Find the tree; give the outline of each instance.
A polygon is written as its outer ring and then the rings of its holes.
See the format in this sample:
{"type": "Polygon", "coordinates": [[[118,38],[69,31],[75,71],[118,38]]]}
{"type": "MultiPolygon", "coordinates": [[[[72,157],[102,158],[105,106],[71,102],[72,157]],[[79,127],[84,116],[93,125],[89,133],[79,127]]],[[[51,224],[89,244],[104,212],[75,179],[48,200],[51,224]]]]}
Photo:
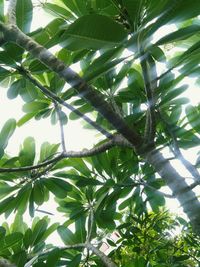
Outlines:
{"type": "Polygon", "coordinates": [[[10,118],[0,130],[0,190],[1,196],[0,213],[7,216],[16,211],[16,221],[11,230],[2,226],[1,232],[3,240],[1,256],[9,258],[19,266],[78,266],[83,259],[83,254],[87,251],[85,265],[89,264],[87,259],[93,259],[92,266],[116,266],[113,260],[100,250],[92,241],[98,240],[99,230],[104,229],[111,231],[124,222],[124,213],[119,211],[119,204],[122,211],[128,209],[139,216],[148,214],[149,205],[155,213],[165,204],[165,196],[178,199],[192,226],[194,234],[198,236],[200,232],[200,203],[193,189],[199,185],[198,157],[195,166],[185,158],[183,150],[200,145],[199,132],[199,106],[191,106],[188,99],[180,96],[188,87],[182,84],[185,77],[197,77],[197,87],[199,70],[198,54],[200,49],[200,42],[198,41],[200,5],[198,0],[191,2],[184,0],[165,0],[161,1],[149,0],[140,1],[120,0],[55,0],[41,2],[41,7],[52,15],[52,21],[44,27],[31,32],[31,22],[34,8],[31,0],[23,1],[17,0],[9,1],[7,16],[4,12],[5,1],[0,0],[0,41],[2,50],[0,52],[0,78],[2,83],[7,85],[7,95],[11,100],[20,95],[24,102],[23,109],[25,115],[17,122],[10,118]],[[58,122],[61,138],[60,145],[45,143],[41,146],[39,157],[35,152],[35,141],[31,136],[25,139],[18,155],[13,157],[6,153],[7,144],[15,129],[34,119],[44,119],[50,117],[53,124],[58,122]],[[104,137],[91,149],[86,149],[80,152],[68,151],[65,144],[64,127],[68,120],[63,108],[71,110],[70,119],[80,118],[85,121],[85,127],[98,131],[104,137]],[[28,208],[30,216],[34,217],[36,206],[40,206],[49,199],[50,192],[55,195],[59,208],[68,218],[64,226],[55,224],[49,227],[47,218],[35,222],[31,228],[27,228],[22,222],[22,216],[28,208]],[[52,249],[45,245],[44,240],[56,228],[66,247],[52,249]],[[190,174],[194,182],[189,185],[173,166],[173,159],[179,159],[190,174]],[[174,24],[176,29],[156,41],[153,37],[165,26],[174,24]],[[74,72],[70,66],[78,62],[82,68],[80,74],[74,72]],[[173,195],[167,195],[159,190],[166,185],[171,189],[173,195]],[[177,53],[168,53],[167,48],[168,43],[177,49],[177,53]],[[74,222],[75,235],[67,227],[74,222]],[[171,157],[167,158],[164,153],[170,148],[171,157]],[[163,70],[158,69],[160,61],[164,65],[163,70]],[[49,52],[54,46],[56,53],[49,52]],[[21,229],[15,228],[17,221],[21,229]],[[178,74],[174,75],[174,70],[179,70],[178,74]],[[68,90],[64,84],[71,86],[68,90]]]}

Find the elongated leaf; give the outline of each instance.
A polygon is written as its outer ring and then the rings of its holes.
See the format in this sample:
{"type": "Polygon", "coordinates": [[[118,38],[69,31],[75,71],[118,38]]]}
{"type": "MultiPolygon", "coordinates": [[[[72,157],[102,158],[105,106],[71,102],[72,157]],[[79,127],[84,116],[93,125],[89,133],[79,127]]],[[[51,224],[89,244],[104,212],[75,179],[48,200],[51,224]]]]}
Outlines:
{"type": "Polygon", "coordinates": [[[42,179],[42,180],[44,184],[53,194],[59,198],[65,198],[67,196],[67,192],[70,191],[71,191],[72,187],[69,183],[61,179],[57,178],[49,178],[47,179],[42,179]]]}
{"type": "Polygon", "coordinates": [[[109,62],[107,62],[104,64],[103,65],[101,64],[97,67],[90,71],[86,71],[85,75],[84,73],[84,78],[86,81],[90,81],[97,78],[102,75],[106,73],[110,70],[117,66],[120,63],[124,61],[125,61],[126,58],[120,58],[109,62]]]}
{"type": "Polygon", "coordinates": [[[43,7],[44,7],[45,10],[51,14],[52,14],[57,17],[59,18],[61,17],[67,20],[68,20],[74,17],[72,13],[67,10],[67,9],[55,4],[49,3],[44,3],[43,7]]]}
{"type": "Polygon", "coordinates": [[[49,105],[50,104],[40,101],[35,102],[37,101],[33,102],[27,103],[23,106],[23,111],[27,113],[38,112],[43,109],[47,108],[49,105]]]}
{"type": "Polygon", "coordinates": [[[199,2],[198,0],[194,0],[191,5],[190,1],[184,0],[174,1],[172,0],[168,1],[167,2],[164,7],[160,12],[161,12],[159,17],[156,22],[149,26],[149,29],[147,30],[148,36],[150,36],[157,30],[162,26],[167,24],[168,23],[174,23],[181,22],[199,15],[200,11],[200,7],[199,2]]]}
{"type": "Polygon", "coordinates": [[[32,244],[35,245],[40,242],[43,236],[44,235],[48,225],[47,221],[44,219],[40,220],[36,223],[36,224],[33,230],[33,235],[32,235],[33,237],[32,244]]]}
{"type": "Polygon", "coordinates": [[[188,119],[189,122],[196,132],[199,133],[200,131],[200,113],[198,109],[197,108],[190,105],[186,107],[186,115],[188,119]]]}
{"type": "Polygon", "coordinates": [[[57,229],[58,233],[65,245],[71,245],[76,243],[76,239],[74,234],[67,228],[63,226],[59,226],[57,229]]]}
{"type": "Polygon", "coordinates": [[[19,161],[22,167],[23,166],[29,166],[33,164],[35,157],[35,141],[33,137],[28,137],[24,140],[23,145],[23,147],[20,152],[19,155],[19,161]]]}
{"type": "Polygon", "coordinates": [[[78,19],[67,28],[61,37],[60,42],[66,46],[71,50],[78,50],[87,48],[92,49],[100,49],[104,47],[112,47],[119,44],[126,38],[127,34],[122,25],[119,24],[106,16],[95,14],[91,14],[89,15],[83,16],[78,19]]]}
{"type": "Polygon", "coordinates": [[[33,7],[32,2],[31,0],[21,1],[23,0],[17,0],[16,9],[16,15],[17,25],[22,31],[26,33],[30,32],[30,30],[32,18],[33,7]]]}
{"type": "Polygon", "coordinates": [[[37,180],[34,184],[33,192],[34,202],[38,205],[42,205],[44,201],[44,186],[41,180],[37,180]]]}
{"type": "Polygon", "coordinates": [[[9,99],[13,99],[17,97],[19,93],[21,85],[21,80],[18,80],[13,83],[12,84],[8,90],[7,93],[7,95],[9,99]]]}
{"type": "Polygon", "coordinates": [[[139,0],[122,0],[123,5],[126,9],[128,13],[133,24],[134,26],[134,23],[137,23],[137,19],[139,18],[140,14],[139,14],[141,6],[141,1],[139,0]]]}
{"type": "Polygon", "coordinates": [[[34,117],[36,113],[34,112],[32,113],[25,114],[23,117],[19,118],[21,119],[17,122],[17,126],[20,127],[26,123],[34,117]]]}
{"type": "Polygon", "coordinates": [[[57,248],[54,249],[48,253],[48,256],[46,264],[48,266],[56,266],[56,264],[58,261],[60,257],[60,250],[57,248]]]}
{"type": "Polygon", "coordinates": [[[200,31],[200,25],[190,25],[190,26],[183,28],[180,29],[165,36],[159,40],[156,44],[157,45],[162,45],[170,42],[174,42],[178,41],[183,40],[200,31]]]}
{"type": "Polygon", "coordinates": [[[14,131],[16,127],[16,123],[15,119],[9,119],[4,125],[0,133],[0,157],[2,157],[4,152],[4,150],[6,147],[10,138],[14,132],[14,131]]]}

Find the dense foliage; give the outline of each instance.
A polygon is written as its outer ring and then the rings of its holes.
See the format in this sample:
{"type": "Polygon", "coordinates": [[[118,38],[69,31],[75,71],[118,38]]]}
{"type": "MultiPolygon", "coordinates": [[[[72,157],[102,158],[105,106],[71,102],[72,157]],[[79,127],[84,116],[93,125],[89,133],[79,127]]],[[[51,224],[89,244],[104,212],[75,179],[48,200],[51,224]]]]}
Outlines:
{"type": "Polygon", "coordinates": [[[1,242],[0,246],[1,266],[37,267],[48,266],[80,266],[167,267],[200,266],[200,203],[194,189],[198,189],[200,181],[198,152],[195,165],[184,157],[185,151],[196,147],[197,152],[200,142],[200,105],[193,106],[187,97],[190,93],[186,78],[192,78],[197,90],[199,86],[200,20],[199,22],[200,8],[199,0],[101,0],[72,0],[32,1],[10,0],[8,6],[6,1],[0,0],[0,86],[6,88],[8,98],[13,101],[21,98],[23,102],[22,110],[24,114],[20,121],[10,117],[0,128],[0,214],[8,218],[11,214],[16,213],[13,225],[3,223],[0,229],[1,242]],[[33,120],[48,120],[60,130],[60,144],[43,143],[39,149],[36,140],[30,136],[23,140],[18,155],[10,155],[6,150],[9,140],[14,137],[16,127],[21,127],[33,120]],[[71,120],[84,121],[84,128],[95,131],[99,134],[95,146],[78,152],[70,151],[65,142],[67,135],[67,127],[71,120]],[[166,197],[176,198],[179,202],[188,218],[188,224],[183,218],[174,217],[164,210],[166,197]],[[59,212],[67,218],[64,224],[50,222],[51,196],[55,197],[59,212]],[[48,23],[44,25],[31,26],[39,9],[48,14],[48,23]],[[173,162],[178,159],[189,173],[190,183],[175,169],[173,162]],[[57,233],[64,245],[48,244],[47,238],[53,233],[57,233]],[[49,200],[49,207],[44,218],[38,218],[35,214],[49,200]],[[32,226],[23,222],[24,214],[28,214],[33,220],[32,226]],[[162,192],[165,185],[171,189],[171,195],[162,192]],[[102,245],[106,242],[109,246],[109,251],[104,251],[102,245]],[[75,65],[81,68],[78,74],[73,71],[75,65]],[[111,240],[114,233],[118,237],[116,241],[111,240]],[[169,33],[163,34],[166,29],[169,33]]]}

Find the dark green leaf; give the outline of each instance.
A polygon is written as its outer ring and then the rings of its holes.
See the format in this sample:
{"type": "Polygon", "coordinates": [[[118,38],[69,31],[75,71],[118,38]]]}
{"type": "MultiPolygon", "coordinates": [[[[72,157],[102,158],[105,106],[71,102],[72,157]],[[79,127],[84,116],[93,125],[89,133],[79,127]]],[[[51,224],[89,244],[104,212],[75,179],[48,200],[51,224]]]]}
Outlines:
{"type": "Polygon", "coordinates": [[[67,49],[76,50],[88,48],[91,49],[100,49],[104,47],[112,47],[119,44],[126,38],[127,34],[123,27],[119,24],[108,17],[96,14],[91,14],[89,15],[83,16],[79,18],[66,29],[62,35],[60,41],[63,44],[69,48],[67,49]]]}
{"type": "Polygon", "coordinates": [[[29,166],[33,164],[34,163],[35,155],[35,141],[33,137],[28,137],[24,140],[23,145],[23,146],[19,153],[19,161],[22,167],[23,166],[29,166]]]}
{"type": "Polygon", "coordinates": [[[71,191],[72,187],[69,183],[65,181],[58,178],[49,178],[45,179],[42,179],[43,183],[56,197],[61,198],[65,198],[67,196],[67,192],[70,191],[71,191]]]}

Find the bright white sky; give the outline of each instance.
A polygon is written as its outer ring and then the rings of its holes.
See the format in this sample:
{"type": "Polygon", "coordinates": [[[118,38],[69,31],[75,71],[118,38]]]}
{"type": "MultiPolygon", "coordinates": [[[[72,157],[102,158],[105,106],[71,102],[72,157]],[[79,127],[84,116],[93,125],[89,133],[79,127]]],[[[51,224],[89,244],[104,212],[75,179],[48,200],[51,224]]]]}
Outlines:
{"type": "MultiPolygon", "coordinates": [[[[51,143],[56,143],[60,142],[60,133],[58,125],[52,126],[49,120],[45,119],[46,120],[35,121],[33,120],[20,128],[17,128],[15,134],[11,139],[7,148],[7,152],[12,155],[17,155],[19,150],[19,146],[27,136],[33,136],[36,141],[38,149],[41,143],[48,141],[51,143]]],[[[97,139],[96,132],[83,129],[80,120],[68,123],[65,127],[65,131],[66,141],[67,150],[80,150],[84,148],[90,148],[96,143],[97,139]]],[[[11,118],[16,118],[16,120],[20,119],[23,115],[21,108],[23,103],[19,96],[17,99],[11,100],[7,99],[6,92],[7,94],[7,88],[0,88],[0,97],[1,101],[0,110],[1,117],[0,118],[0,128],[3,126],[4,122],[11,118]]],[[[200,103],[200,99],[199,88],[194,87],[194,80],[188,79],[185,81],[190,85],[189,88],[185,94],[185,96],[190,98],[193,105],[200,103]]],[[[41,10],[37,10],[37,18],[35,15],[33,22],[33,28],[37,28],[38,22],[38,16],[40,19],[40,28],[42,24],[45,25],[49,19],[49,17],[43,14],[41,10]]],[[[177,213],[181,212],[178,202],[175,200],[167,200],[167,205],[172,212],[177,213]]],[[[170,27],[164,27],[155,38],[159,38],[164,35],[171,31],[174,26],[170,27]]],[[[197,157],[192,156],[197,153],[197,149],[194,149],[185,153],[187,158],[193,161],[197,157]]],[[[177,162],[176,166],[184,176],[188,176],[187,172],[177,162]]],[[[57,215],[52,218],[52,222],[62,221],[66,219],[60,218],[60,214],[55,214],[57,215]]],[[[44,210],[49,211],[49,207],[51,206],[50,210],[52,213],[52,209],[53,201],[50,206],[50,203],[44,205],[44,210]]],[[[43,214],[38,214],[39,216],[43,217],[43,214]]],[[[160,67],[162,68],[162,64],[160,67]]]]}

